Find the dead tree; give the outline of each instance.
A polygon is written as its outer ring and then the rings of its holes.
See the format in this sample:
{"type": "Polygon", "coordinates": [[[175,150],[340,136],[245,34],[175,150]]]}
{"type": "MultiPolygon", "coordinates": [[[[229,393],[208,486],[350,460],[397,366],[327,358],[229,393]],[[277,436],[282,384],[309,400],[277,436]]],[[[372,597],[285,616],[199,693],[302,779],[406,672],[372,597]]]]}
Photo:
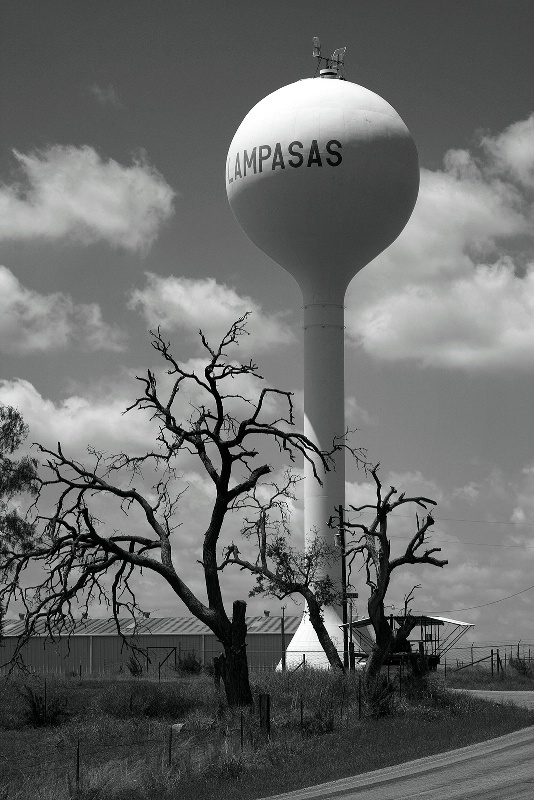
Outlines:
{"type": "Polygon", "coordinates": [[[392,559],[390,541],[388,535],[388,517],[398,507],[408,504],[415,504],[426,511],[429,506],[435,506],[436,502],[423,496],[407,497],[402,493],[396,498],[397,490],[391,486],[383,497],[381,481],[378,476],[379,464],[370,470],[376,485],[377,498],[375,505],[367,504],[358,507],[350,506],[351,511],[359,513],[369,509],[376,513],[370,526],[359,522],[345,521],[345,527],[349,530],[360,530],[362,535],[346,550],[350,566],[358,554],[363,555],[366,574],[366,582],[371,591],[368,603],[368,612],[375,636],[375,641],[365,667],[364,683],[367,693],[371,696],[384,662],[393,653],[403,648],[410,633],[417,623],[409,612],[408,605],[413,596],[413,590],[405,599],[405,614],[399,627],[395,632],[385,613],[384,604],[393,571],[401,566],[410,564],[428,564],[439,567],[446,565],[448,561],[435,558],[433,554],[442,551],[437,546],[420,552],[422,547],[427,544],[427,535],[434,522],[431,512],[421,519],[416,513],[416,530],[402,555],[392,559]]]}
{"type": "Polygon", "coordinates": [[[224,656],[220,668],[229,705],[248,705],[252,699],[248,675],[246,647],[245,601],[235,601],[231,619],[223,602],[217,551],[227,515],[241,506],[273,468],[260,460],[260,443],[269,439],[290,462],[300,455],[311,463],[317,480],[316,464],[328,470],[331,458],[294,429],[292,393],[264,387],[254,402],[235,392],[235,381],[246,376],[262,379],[254,363],[239,364],[228,357],[228,351],[246,332],[246,315],[234,323],[214,350],[200,331],[207,362],[202,371],[187,371],[175,358],[159,330],[152,334],[152,346],[163,360],[172,382],[165,392],[159,385],[155,373],[149,370],[146,377],[138,378],[145,390],[127,410],[148,410],[158,429],[153,450],[137,457],[123,453],[109,455],[89,448],[92,461],[90,467],[67,456],[59,443],[55,451],[38,444],[47,477],[41,478],[33,523],[40,529],[32,541],[7,541],[0,554],[0,601],[6,605],[19,598],[26,608],[26,628],[20,647],[41,622],[49,633],[74,629],[73,608],[85,607],[86,613],[91,599],[110,604],[120,634],[119,613],[126,610],[134,617],[140,613],[131,580],[134,573],[147,569],[167,583],[194,616],[208,626],[224,646],[224,656]],[[189,574],[179,566],[180,485],[176,471],[183,456],[197,458],[213,484],[215,496],[202,542],[201,564],[208,602],[203,602],[188,585],[189,574]],[[97,518],[96,501],[103,497],[114,502],[126,515],[125,531],[111,529],[97,518]],[[193,390],[198,398],[187,421],[181,421],[178,402],[187,390],[193,390]],[[24,587],[24,572],[31,564],[44,568],[39,584],[24,587]],[[267,417],[267,400],[285,404],[285,412],[267,417]],[[228,404],[244,404],[245,414],[239,419],[228,411],[228,404]],[[142,533],[133,533],[128,523],[133,517],[145,525],[142,533]],[[155,481],[150,490],[138,490],[135,486],[149,478],[155,481]],[[53,509],[45,514],[42,506],[53,509]]]}

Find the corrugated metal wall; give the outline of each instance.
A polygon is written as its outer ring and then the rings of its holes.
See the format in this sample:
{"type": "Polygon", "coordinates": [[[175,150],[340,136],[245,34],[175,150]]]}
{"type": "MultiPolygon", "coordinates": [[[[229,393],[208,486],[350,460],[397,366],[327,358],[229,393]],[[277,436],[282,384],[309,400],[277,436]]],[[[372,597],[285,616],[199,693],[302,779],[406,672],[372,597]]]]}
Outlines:
{"type": "MultiPolygon", "coordinates": [[[[81,674],[104,674],[126,669],[126,665],[133,653],[118,636],[92,636],[76,635],[70,637],[70,641],[64,636],[53,641],[44,637],[34,637],[23,647],[22,656],[27,667],[39,673],[78,674],[81,666],[81,674]]],[[[143,650],[147,651],[149,672],[157,674],[159,665],[166,660],[161,669],[161,675],[168,674],[176,659],[188,653],[193,653],[205,664],[211,664],[214,657],[222,652],[222,647],[214,635],[210,633],[186,635],[142,635],[130,640],[143,650]]],[[[276,634],[251,634],[247,638],[248,657],[250,669],[273,669],[280,660],[282,654],[281,637],[276,634]]],[[[16,637],[6,636],[0,645],[0,664],[5,664],[12,657],[16,643],[16,637]]],[[[287,646],[292,638],[292,634],[286,634],[285,641],[287,646]]],[[[147,670],[146,658],[139,656],[140,661],[147,670]]],[[[6,674],[9,667],[2,667],[0,674],[6,674]]]]}

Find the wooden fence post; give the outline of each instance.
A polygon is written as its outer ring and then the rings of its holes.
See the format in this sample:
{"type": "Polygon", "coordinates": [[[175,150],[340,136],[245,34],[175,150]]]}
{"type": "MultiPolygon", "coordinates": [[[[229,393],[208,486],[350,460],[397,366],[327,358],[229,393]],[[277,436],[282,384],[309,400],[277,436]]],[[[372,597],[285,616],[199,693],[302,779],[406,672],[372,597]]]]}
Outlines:
{"type": "Polygon", "coordinates": [[[168,765],[170,768],[172,761],[172,749],[173,729],[171,724],[170,729],[169,735],[168,750],[168,765]]]}
{"type": "Polygon", "coordinates": [[[270,694],[259,694],[259,707],[260,729],[265,731],[267,738],[270,738],[270,694]]]}
{"type": "Polygon", "coordinates": [[[492,648],[491,650],[491,673],[492,679],[494,676],[494,652],[492,648]]]}

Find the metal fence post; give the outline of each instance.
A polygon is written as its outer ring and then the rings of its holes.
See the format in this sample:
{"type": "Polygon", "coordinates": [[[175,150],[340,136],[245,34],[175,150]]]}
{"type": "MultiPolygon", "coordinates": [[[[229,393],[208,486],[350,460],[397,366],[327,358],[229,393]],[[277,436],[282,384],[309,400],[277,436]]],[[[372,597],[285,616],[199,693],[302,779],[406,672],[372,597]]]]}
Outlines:
{"type": "Polygon", "coordinates": [[[80,783],[80,740],[78,737],[77,741],[76,762],[76,788],[78,792],[80,783]]]}

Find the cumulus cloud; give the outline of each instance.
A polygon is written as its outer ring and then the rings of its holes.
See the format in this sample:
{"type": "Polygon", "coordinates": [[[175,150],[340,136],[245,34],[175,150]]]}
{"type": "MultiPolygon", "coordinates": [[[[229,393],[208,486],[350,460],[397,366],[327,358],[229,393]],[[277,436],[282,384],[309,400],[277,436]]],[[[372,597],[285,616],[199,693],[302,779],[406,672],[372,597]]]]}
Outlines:
{"type": "Polygon", "coordinates": [[[348,297],[348,334],[373,357],[386,360],[416,359],[421,365],[451,368],[493,369],[502,367],[532,369],[534,340],[534,264],[530,263],[525,243],[532,234],[532,171],[534,167],[534,116],[512,125],[497,137],[484,136],[477,151],[451,150],[444,156],[444,169],[434,172],[422,170],[419,200],[411,220],[397,241],[356,279],[348,297]]]}
{"type": "Polygon", "coordinates": [[[102,318],[101,310],[98,304],[76,304],[69,295],[59,292],[44,295],[23,286],[12,272],[4,266],[0,266],[0,351],[6,354],[23,354],[61,349],[73,344],[89,351],[104,350],[119,351],[125,348],[126,335],[116,327],[106,324],[102,318]]]}
{"type": "Polygon", "coordinates": [[[507,172],[515,180],[527,187],[534,188],[534,113],[529,118],[512,124],[501,134],[495,137],[487,136],[483,137],[481,143],[485,150],[495,159],[497,167],[500,171],[507,172]]]}
{"type": "Polygon", "coordinates": [[[81,147],[56,145],[28,154],[13,151],[19,167],[20,182],[0,186],[0,240],[25,240],[38,238],[53,240],[65,238],[86,244],[104,241],[114,246],[133,251],[147,249],[155,238],[160,227],[172,214],[175,193],[160,174],[144,160],[138,159],[130,166],[124,166],[111,159],[105,160],[90,146],[81,147]]]}
{"type": "Polygon", "coordinates": [[[374,355],[391,360],[414,359],[424,365],[478,369],[512,366],[530,371],[534,363],[534,265],[528,267],[524,278],[517,277],[510,259],[504,259],[496,265],[478,265],[469,277],[454,280],[442,285],[411,285],[398,295],[390,295],[382,301],[364,310],[358,324],[360,334],[364,339],[366,349],[374,355]]]}
{"type": "Polygon", "coordinates": [[[74,395],[57,402],[42,396],[30,382],[20,379],[0,381],[0,403],[18,408],[30,430],[29,439],[54,447],[60,440],[65,446],[66,453],[71,447],[79,458],[89,444],[109,452],[133,449],[136,453],[142,448],[151,448],[154,443],[154,426],[150,423],[148,415],[133,411],[124,416],[123,411],[132,401],[120,390],[102,393],[102,396],[74,395]]]}
{"type": "MultiPolygon", "coordinates": [[[[196,336],[201,328],[211,344],[217,344],[233,323],[247,312],[251,312],[247,329],[251,335],[250,340],[255,350],[294,341],[295,337],[288,325],[277,315],[270,315],[263,312],[260,305],[250,297],[240,295],[233,289],[211,278],[193,279],[171,276],[165,278],[149,272],[146,276],[147,282],[144,288],[132,291],[129,304],[131,309],[140,308],[148,325],[152,328],[159,326],[168,331],[183,330],[196,336]]],[[[239,344],[246,348],[248,337],[240,337],[239,344]]]]}

